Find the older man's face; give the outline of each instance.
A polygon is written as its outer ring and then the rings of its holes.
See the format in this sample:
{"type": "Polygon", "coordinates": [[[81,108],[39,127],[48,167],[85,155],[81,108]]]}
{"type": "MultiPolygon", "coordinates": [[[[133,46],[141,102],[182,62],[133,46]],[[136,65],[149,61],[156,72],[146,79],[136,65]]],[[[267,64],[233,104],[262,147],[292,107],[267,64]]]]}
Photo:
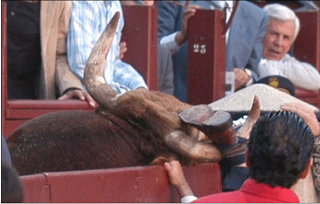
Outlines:
{"type": "Polygon", "coordinates": [[[269,20],[269,24],[264,41],[264,48],[263,57],[266,59],[275,60],[280,61],[290,49],[292,44],[294,40],[294,31],[295,27],[294,22],[290,21],[288,21],[284,22],[276,19],[270,18],[269,20]]]}

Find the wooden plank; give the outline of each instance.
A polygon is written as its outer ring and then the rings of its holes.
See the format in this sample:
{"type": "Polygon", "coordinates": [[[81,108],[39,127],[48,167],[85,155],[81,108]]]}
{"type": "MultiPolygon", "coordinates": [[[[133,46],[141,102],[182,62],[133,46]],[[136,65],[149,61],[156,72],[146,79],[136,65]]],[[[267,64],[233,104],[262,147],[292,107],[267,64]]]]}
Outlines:
{"type": "Polygon", "coordinates": [[[158,11],[156,6],[123,6],[123,10],[125,19],[125,25],[123,29],[122,36],[122,41],[126,41],[128,50],[125,54],[123,61],[127,62],[137,69],[144,78],[150,90],[157,90],[157,33],[158,15],[158,11]]]}
{"type": "MultiPolygon", "coordinates": [[[[320,12],[296,12],[296,14],[300,20],[300,32],[295,41],[293,45],[293,51],[294,55],[298,60],[302,61],[307,62],[315,66],[320,74],[320,12]]],[[[297,88],[296,97],[304,101],[314,105],[320,108],[320,90],[314,92],[297,88]]]]}
{"type": "Polygon", "coordinates": [[[222,34],[223,28],[225,24],[225,16],[222,10],[198,10],[194,16],[190,18],[188,28],[189,26],[188,59],[188,103],[193,104],[208,104],[225,96],[226,52],[226,44],[225,35],[222,34]]]}
{"type": "MultiPolygon", "coordinates": [[[[74,171],[46,173],[20,177],[25,187],[27,181],[29,187],[33,187],[25,190],[26,201],[31,202],[44,202],[65,203],[72,202],[81,203],[88,202],[92,203],[101,202],[105,202],[140,203],[159,203],[180,202],[180,196],[176,190],[170,184],[168,180],[167,174],[163,166],[138,166],[136,167],[131,167],[107,169],[96,170],[74,171]],[[46,186],[49,186],[50,201],[43,199],[44,195],[43,190],[46,186]],[[45,175],[47,182],[43,183],[43,179],[40,175],[45,175]],[[34,191],[38,189],[41,191],[34,191]]],[[[210,194],[222,192],[221,175],[220,168],[217,163],[208,163],[190,167],[184,166],[183,168],[186,178],[194,192],[198,196],[204,196],[210,194]]]]}
{"type": "Polygon", "coordinates": [[[300,21],[300,33],[294,43],[293,47],[294,51],[294,55],[298,60],[310,63],[311,64],[317,68],[320,73],[320,12],[295,12],[298,17],[300,21]]]}
{"type": "Polygon", "coordinates": [[[21,180],[23,188],[24,194],[24,198],[23,202],[26,203],[46,203],[50,202],[50,187],[47,180],[46,175],[42,174],[35,174],[37,175],[22,176],[20,180],[21,180]]]}
{"type": "Polygon", "coordinates": [[[6,117],[5,113],[7,102],[7,16],[6,1],[1,1],[1,110],[2,108],[1,117],[1,122],[2,132],[3,134],[3,129],[5,129],[5,123],[6,117]]]}

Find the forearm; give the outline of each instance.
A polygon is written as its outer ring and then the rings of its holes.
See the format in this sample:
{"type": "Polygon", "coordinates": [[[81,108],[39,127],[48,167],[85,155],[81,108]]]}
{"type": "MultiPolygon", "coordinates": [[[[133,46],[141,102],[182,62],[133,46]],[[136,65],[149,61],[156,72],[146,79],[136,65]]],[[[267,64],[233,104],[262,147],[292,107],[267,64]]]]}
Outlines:
{"type": "Polygon", "coordinates": [[[124,62],[120,60],[117,60],[117,62],[113,64],[116,66],[116,69],[114,69],[113,77],[113,82],[117,83],[130,89],[131,90],[133,90],[142,87],[148,89],[148,87],[145,82],[143,77],[138,73],[136,69],[131,66],[131,65],[124,62]]]}
{"type": "Polygon", "coordinates": [[[186,182],[185,184],[178,186],[176,186],[177,189],[179,193],[181,198],[188,196],[194,196],[192,191],[190,187],[186,182]]]}
{"type": "Polygon", "coordinates": [[[287,78],[297,87],[305,89],[314,91],[320,89],[320,75],[318,71],[312,66],[308,63],[300,62],[297,60],[291,59],[293,60],[287,60],[283,62],[281,61],[274,61],[268,60],[267,65],[264,69],[268,69],[268,71],[263,71],[265,72],[269,72],[269,75],[274,74],[286,77],[287,78]]]}
{"type": "Polygon", "coordinates": [[[178,28],[177,21],[183,20],[179,18],[181,18],[181,16],[182,8],[174,4],[167,2],[161,1],[157,1],[158,7],[158,12],[159,10],[158,19],[158,35],[159,43],[165,47],[167,47],[171,53],[172,54],[176,54],[179,50],[179,46],[176,41],[176,36],[178,32],[178,28]]]}
{"type": "Polygon", "coordinates": [[[176,32],[172,34],[164,37],[161,39],[159,43],[163,46],[167,48],[170,52],[172,54],[176,54],[179,50],[180,46],[177,43],[175,39],[176,39],[176,34],[177,36],[178,32],[176,32]]]}
{"type": "Polygon", "coordinates": [[[314,91],[320,89],[320,75],[318,71],[314,67],[307,63],[297,61],[295,62],[287,61],[289,62],[285,62],[284,66],[285,70],[285,75],[295,86],[306,89],[314,91]]]}

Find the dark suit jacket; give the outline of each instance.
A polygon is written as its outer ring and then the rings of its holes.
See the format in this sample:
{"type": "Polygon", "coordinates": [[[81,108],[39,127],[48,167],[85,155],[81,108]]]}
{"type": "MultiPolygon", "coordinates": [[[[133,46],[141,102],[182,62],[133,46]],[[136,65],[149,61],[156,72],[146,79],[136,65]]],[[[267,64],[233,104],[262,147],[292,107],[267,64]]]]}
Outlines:
{"type": "MultiPolygon", "coordinates": [[[[230,71],[234,68],[247,68],[252,70],[254,80],[258,80],[258,74],[257,70],[259,62],[262,56],[263,46],[263,40],[268,24],[268,17],[265,11],[250,2],[240,1],[236,13],[230,26],[229,35],[227,46],[227,53],[226,70],[230,71]]],[[[158,24],[158,36],[159,42],[165,36],[181,30],[182,26],[183,15],[184,7],[164,1],[158,1],[157,4],[159,9],[158,24]]],[[[187,66],[188,46],[186,41],[181,47],[178,53],[173,55],[174,79],[174,95],[182,101],[187,102],[187,66]]],[[[201,4],[202,8],[209,8],[209,4],[204,1],[190,1],[190,4],[201,4]]],[[[185,1],[178,1],[184,5],[185,1]]]]}

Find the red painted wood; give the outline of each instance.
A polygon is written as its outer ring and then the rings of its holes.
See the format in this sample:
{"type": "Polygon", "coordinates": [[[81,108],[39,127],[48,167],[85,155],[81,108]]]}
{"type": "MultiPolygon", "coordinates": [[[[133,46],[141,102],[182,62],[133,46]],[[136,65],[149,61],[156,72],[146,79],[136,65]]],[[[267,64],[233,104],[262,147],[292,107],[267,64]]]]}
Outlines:
{"type": "Polygon", "coordinates": [[[123,6],[123,10],[125,19],[125,25],[123,29],[122,36],[122,41],[126,41],[128,50],[124,55],[123,61],[127,62],[137,69],[144,78],[150,90],[157,90],[157,35],[158,15],[158,11],[156,6],[123,6]]]}
{"type": "Polygon", "coordinates": [[[82,101],[78,100],[61,100],[63,101],[57,100],[9,100],[6,104],[6,110],[1,112],[5,113],[5,120],[3,123],[2,132],[6,138],[18,127],[29,120],[40,115],[52,112],[70,110],[91,111],[95,111],[95,108],[90,107],[87,102],[82,101]]]}
{"type": "Polygon", "coordinates": [[[50,195],[50,187],[47,180],[46,175],[42,174],[35,174],[37,175],[33,175],[20,177],[23,186],[24,194],[24,201],[22,202],[29,203],[36,203],[34,202],[41,203],[45,203],[50,201],[51,200],[50,195]]]}
{"type": "Polygon", "coordinates": [[[6,128],[2,128],[2,133],[4,136],[6,138],[11,135],[11,134],[15,129],[29,120],[30,119],[24,119],[26,120],[20,119],[18,120],[5,120],[3,126],[3,127],[7,127],[6,128]]]}
{"type": "Polygon", "coordinates": [[[188,59],[188,103],[193,104],[208,104],[225,96],[225,82],[226,52],[225,35],[222,34],[223,28],[225,24],[225,19],[223,11],[217,10],[199,10],[189,21],[189,26],[188,59]],[[194,46],[199,46],[199,52],[194,51],[194,46]],[[201,48],[201,46],[205,46],[205,48],[201,48]],[[204,52],[200,53],[202,49],[204,52]]]}
{"type": "Polygon", "coordinates": [[[1,1],[1,110],[2,108],[1,117],[1,132],[2,134],[5,128],[6,115],[4,110],[6,110],[7,96],[7,16],[6,1],[1,1]]]}
{"type": "MultiPolygon", "coordinates": [[[[28,202],[75,202],[79,203],[86,202],[122,202],[126,203],[133,202],[137,203],[140,202],[146,203],[157,202],[180,202],[180,197],[177,192],[169,183],[165,169],[161,166],[148,166],[144,167],[140,166],[138,167],[117,168],[111,169],[62,172],[48,173],[20,177],[25,188],[25,200],[28,202]],[[44,175],[47,180],[44,182],[44,175]],[[46,191],[49,186],[49,192],[46,191]],[[48,199],[48,193],[50,196],[48,199]]],[[[209,163],[196,166],[188,167],[183,167],[187,179],[196,196],[203,196],[214,193],[218,193],[222,191],[221,182],[221,173],[218,163],[209,163]]]]}
{"type": "Polygon", "coordinates": [[[298,17],[300,21],[300,32],[296,39],[294,43],[294,53],[295,57],[301,61],[307,62],[311,64],[317,68],[319,72],[320,70],[320,12],[295,12],[298,17]]]}
{"type": "MultiPolygon", "coordinates": [[[[296,13],[300,20],[301,27],[300,32],[295,41],[293,46],[294,50],[294,56],[299,60],[307,62],[311,64],[316,67],[320,74],[320,12],[296,12],[296,13]]],[[[296,93],[296,97],[300,99],[316,106],[320,109],[320,90],[313,92],[301,89],[297,89],[296,93]]]]}
{"type": "Polygon", "coordinates": [[[6,106],[10,109],[93,109],[95,108],[91,108],[87,102],[74,99],[66,100],[42,100],[38,99],[40,100],[12,100],[8,101],[8,106],[6,106]]]}

